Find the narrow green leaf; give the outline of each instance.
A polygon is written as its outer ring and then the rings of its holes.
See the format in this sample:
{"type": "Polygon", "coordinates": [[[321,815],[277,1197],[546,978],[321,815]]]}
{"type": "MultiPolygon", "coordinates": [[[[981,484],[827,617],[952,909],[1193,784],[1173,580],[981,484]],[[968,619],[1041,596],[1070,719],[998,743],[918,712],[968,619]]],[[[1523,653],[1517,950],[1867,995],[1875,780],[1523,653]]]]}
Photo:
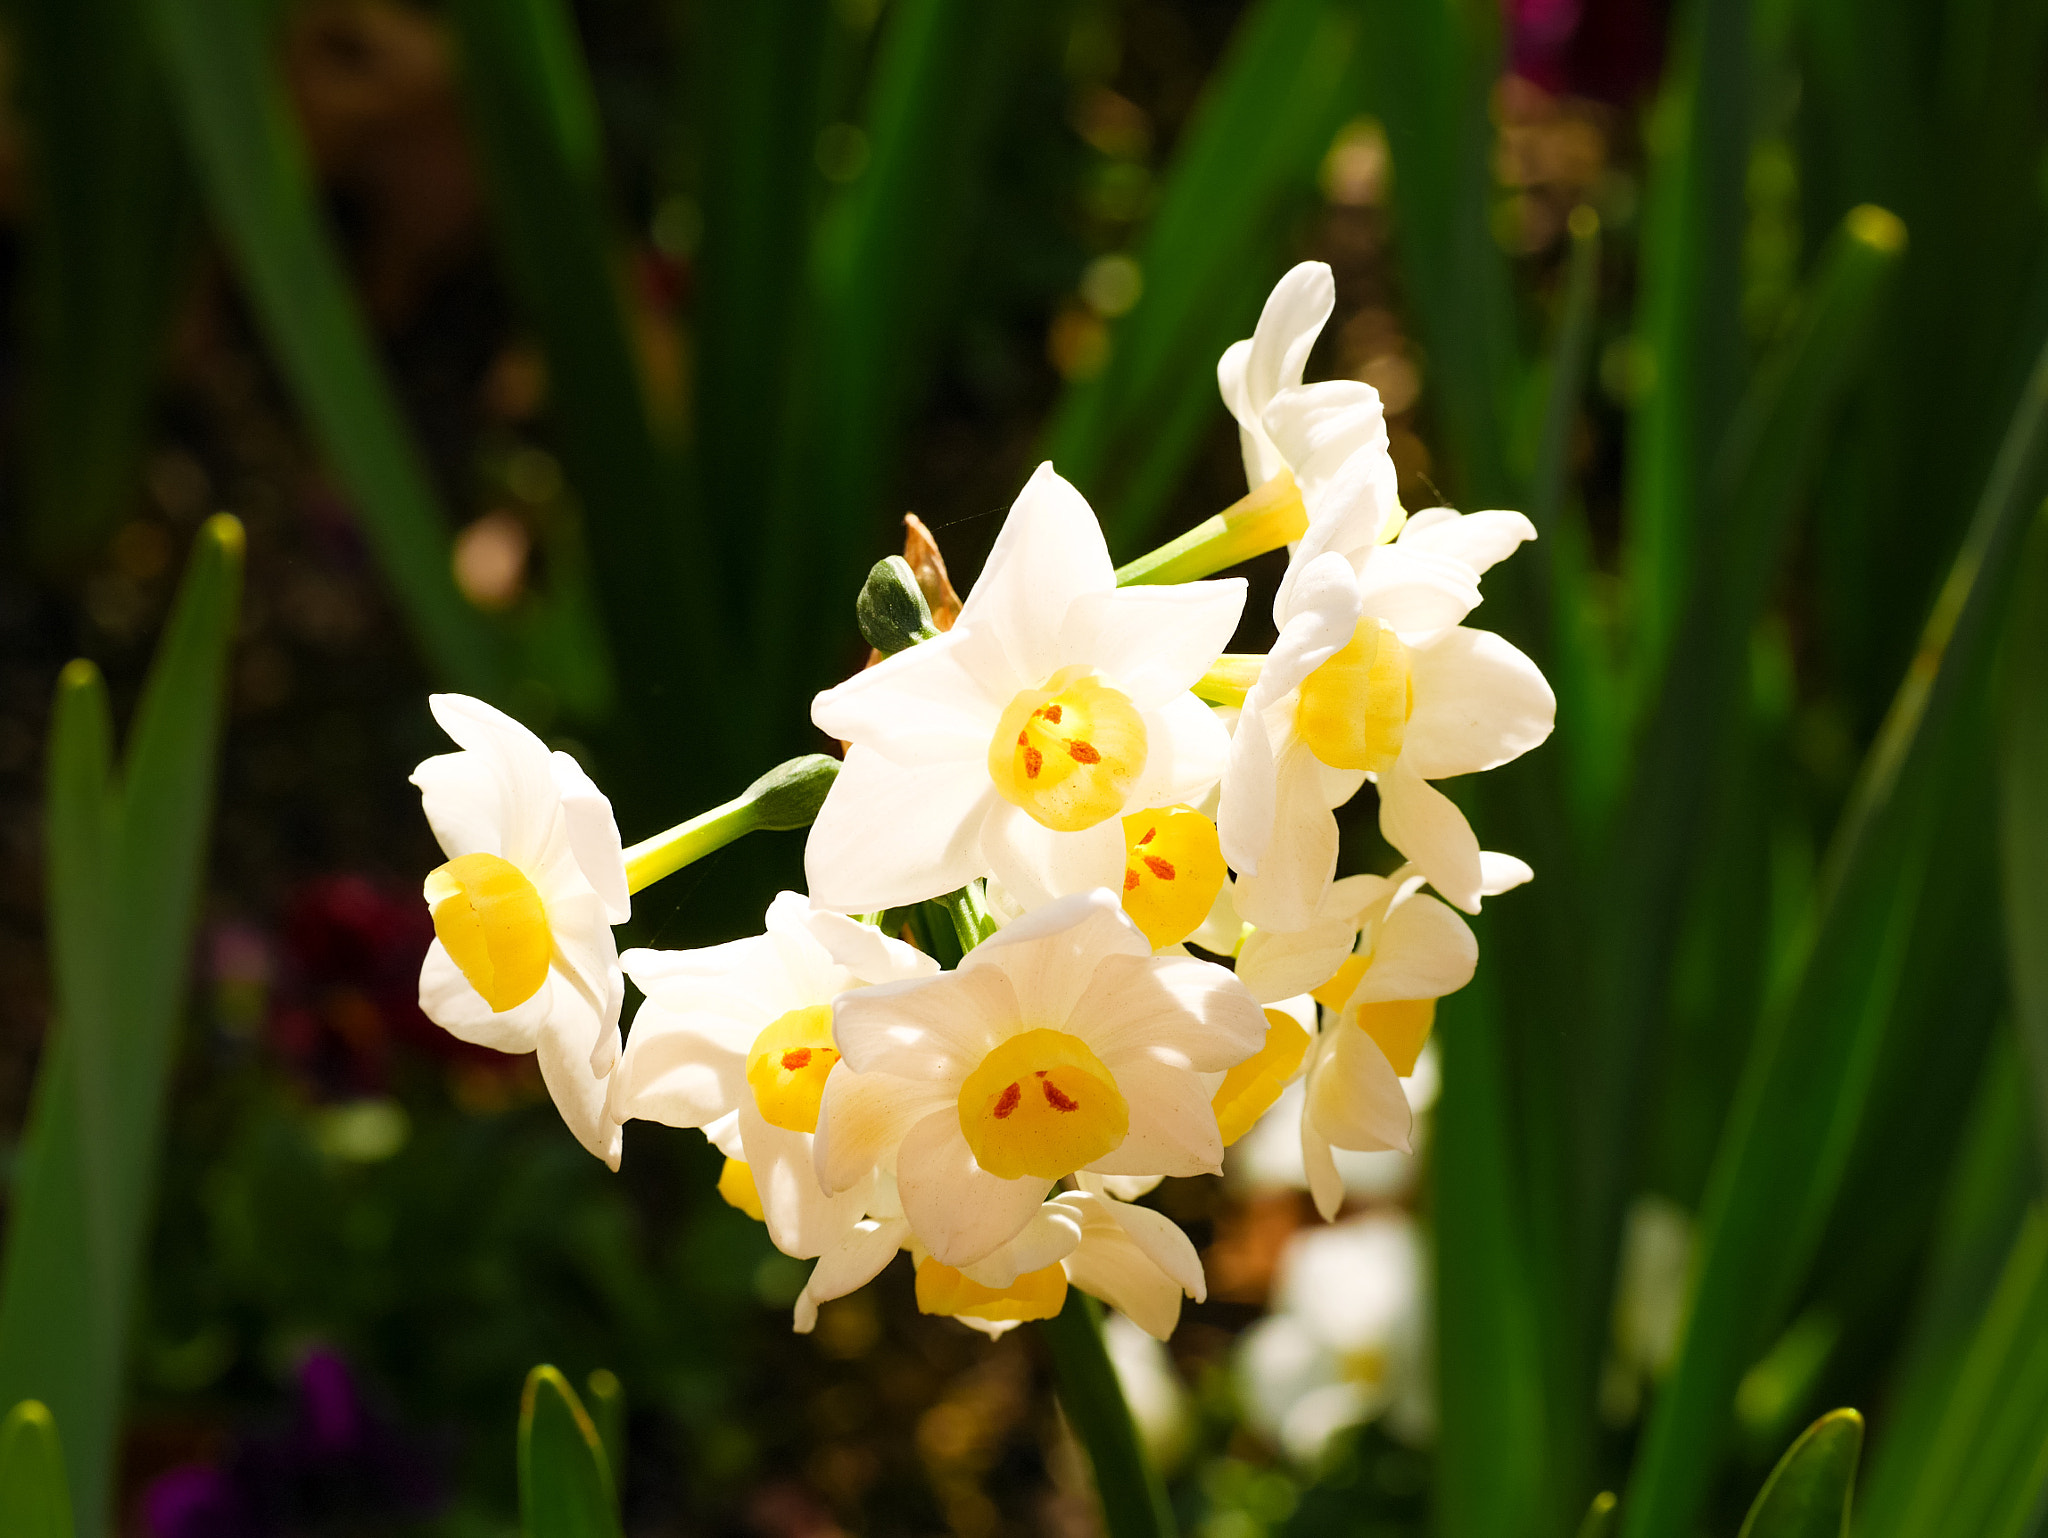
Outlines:
{"type": "Polygon", "coordinates": [[[1321,159],[1353,106],[1344,90],[1358,35],[1355,7],[1330,0],[1263,0],[1246,11],[1178,146],[1155,214],[1136,253],[1145,286],[1138,304],[1111,330],[1109,360],[1101,374],[1068,387],[1045,440],[1047,456],[1086,493],[1102,515],[1112,551],[1141,551],[1206,426],[1217,420],[1216,361],[1231,341],[1248,334],[1267,290],[1280,273],[1288,228],[1312,194],[1321,159]]]}
{"type": "Polygon", "coordinates": [[[624,1486],[627,1425],[625,1396],[622,1383],[616,1374],[605,1368],[592,1370],[586,1380],[587,1409],[598,1432],[615,1489],[624,1486]]]}
{"type": "Polygon", "coordinates": [[[46,1406],[36,1400],[18,1402],[0,1424],[0,1532],[11,1538],[74,1538],[75,1533],[60,1441],[54,1419],[46,1406]]]}
{"type": "Polygon", "coordinates": [[[1102,1338],[1102,1313],[1094,1298],[1072,1288],[1059,1315],[1039,1321],[1039,1332],[1051,1355],[1059,1404],[1089,1460],[1108,1538],[1170,1538],[1175,1530],[1164,1487],[1143,1445],[1102,1338]]]}
{"type": "Polygon", "coordinates": [[[1853,1408],[1830,1412],[1805,1431],[1778,1463],[1748,1513],[1738,1538],[1847,1538],[1855,1473],[1863,1439],[1863,1419],[1853,1408]]]}
{"type": "Polygon", "coordinates": [[[600,1434],[566,1378],[554,1366],[540,1365],[529,1374],[521,1400],[518,1461],[522,1521],[526,1538],[617,1538],[621,1532],[613,1483],[600,1434]]]}
{"type": "Polygon", "coordinates": [[[1749,147],[1750,0],[1700,0],[1684,13],[1669,85],[1650,119],[1653,161],[1644,232],[1641,314],[1636,341],[1646,388],[1635,410],[1629,448],[1627,557],[1645,685],[1657,676],[1679,625],[1695,548],[1709,529],[1710,479],[1742,387],[1744,365],[1738,291],[1749,147]]]}
{"type": "Polygon", "coordinates": [[[202,529],[144,692],[118,788],[108,767],[110,736],[103,686],[91,664],[73,663],[60,678],[51,749],[49,908],[57,1022],[38,1074],[0,1275],[0,1400],[41,1399],[63,1420],[71,1487],[84,1533],[107,1531],[128,1331],[150,1202],[166,1084],[183,1004],[221,721],[226,657],[239,593],[243,537],[235,520],[218,516],[202,529]]]}
{"type": "Polygon", "coordinates": [[[23,0],[11,8],[33,209],[27,228],[28,427],[20,439],[29,485],[29,540],[38,559],[51,565],[78,562],[102,544],[134,500],[144,433],[173,294],[184,272],[191,198],[138,0],[23,0]]]}
{"type": "Polygon", "coordinates": [[[286,105],[267,43],[267,8],[251,0],[146,0],[173,98],[217,224],[279,363],[349,494],[367,536],[425,655],[450,686],[489,695],[498,683],[500,660],[493,634],[457,591],[452,577],[449,526],[390,392],[339,260],[320,217],[301,138],[286,105]]]}
{"type": "Polygon", "coordinates": [[[1601,265],[1601,229],[1598,214],[1590,205],[1579,205],[1568,218],[1571,249],[1549,368],[1549,387],[1527,505],[1527,513],[1542,539],[1552,536],[1564,505],[1573,433],[1578,422],[1591,359],[1601,265]]]}
{"type": "Polygon", "coordinates": [[[583,516],[610,651],[626,687],[630,719],[650,730],[683,717],[657,704],[671,680],[673,649],[683,644],[713,668],[722,650],[708,570],[688,553],[703,546],[692,508],[683,501],[679,468],[656,442],[632,337],[622,264],[606,194],[598,118],[573,19],[559,0],[463,0],[452,8],[464,51],[463,83],[487,169],[498,242],[522,307],[540,335],[550,370],[549,408],[583,516]]]}
{"type": "Polygon", "coordinates": [[[1612,1492],[1603,1491],[1594,1497],[1579,1529],[1578,1538],[1608,1538],[1614,1529],[1617,1500],[1612,1492]]]}
{"type": "Polygon", "coordinates": [[[2025,546],[2006,639],[2001,754],[2001,845],[2007,956],[2015,1015],[2032,1070],[2040,1151],[2048,1160],[2048,510],[2037,516],[2025,546]]]}
{"type": "Polygon", "coordinates": [[[2038,493],[2048,435],[2048,349],[2042,350],[1960,551],[1922,635],[1920,648],[1866,761],[1829,853],[1809,928],[1753,1044],[1737,1104],[1722,1140],[1701,1218],[1699,1267],[1692,1306],[1674,1370],[1657,1399],[1629,1491],[1623,1531],[1631,1538],[1687,1529],[1699,1506],[1725,1426],[1735,1378],[1782,1316],[1833,1202],[1861,1118],[1899,974],[1941,803],[1940,768],[1951,724],[1981,673],[2013,565],[2013,552],[2038,493]]]}
{"type": "Polygon", "coordinates": [[[1383,120],[1391,153],[1395,252],[1430,361],[1431,387],[1449,455],[1440,480],[1464,505],[1505,506],[1519,502],[1502,451],[1508,398],[1521,371],[1506,261],[1491,232],[1493,134],[1486,99],[1498,75],[1499,25],[1495,7],[1400,0],[1367,0],[1361,52],[1370,104],[1383,120]]]}

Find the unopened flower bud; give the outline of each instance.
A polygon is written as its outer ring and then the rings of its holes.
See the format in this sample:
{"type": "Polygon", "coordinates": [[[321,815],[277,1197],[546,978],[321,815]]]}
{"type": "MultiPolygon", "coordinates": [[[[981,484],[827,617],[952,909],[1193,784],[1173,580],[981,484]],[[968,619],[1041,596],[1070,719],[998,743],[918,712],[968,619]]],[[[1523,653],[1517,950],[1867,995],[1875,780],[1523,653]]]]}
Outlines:
{"type": "Polygon", "coordinates": [[[797,830],[811,825],[842,765],[839,760],[827,755],[813,754],[786,761],[755,781],[744,794],[743,801],[751,805],[755,827],[773,831],[797,830]]]}
{"type": "Polygon", "coordinates": [[[874,564],[858,597],[856,608],[859,629],[872,647],[887,656],[938,635],[928,604],[912,570],[903,557],[891,556],[874,564]]]}

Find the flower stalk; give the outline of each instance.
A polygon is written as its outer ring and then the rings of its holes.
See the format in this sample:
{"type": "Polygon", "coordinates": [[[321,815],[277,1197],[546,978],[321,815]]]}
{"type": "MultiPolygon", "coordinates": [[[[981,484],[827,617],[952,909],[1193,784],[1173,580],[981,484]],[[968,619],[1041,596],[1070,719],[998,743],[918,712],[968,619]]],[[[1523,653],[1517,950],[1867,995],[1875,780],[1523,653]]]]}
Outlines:
{"type": "Polygon", "coordinates": [[[738,797],[624,850],[629,892],[637,892],[754,830],[783,831],[809,827],[839,770],[839,760],[816,753],[787,761],[756,780],[738,797]]]}
{"type": "Polygon", "coordinates": [[[1192,686],[1191,691],[1199,698],[1211,704],[1241,708],[1251,688],[1256,684],[1266,658],[1258,654],[1230,654],[1226,653],[1192,686]]]}
{"type": "Polygon", "coordinates": [[[1052,1360],[1056,1391],[1062,1408],[1092,1467],[1106,1532],[1113,1538],[1171,1538],[1174,1526],[1164,1486],[1143,1445],[1103,1339],[1101,1310],[1095,1299],[1074,1288],[1059,1314],[1037,1325],[1052,1360]]]}
{"type": "Polygon", "coordinates": [[[1308,529],[1308,516],[1303,499],[1291,473],[1284,469],[1232,505],[1176,539],[1116,570],[1118,586],[1184,583],[1209,576],[1300,539],[1308,529]]]}

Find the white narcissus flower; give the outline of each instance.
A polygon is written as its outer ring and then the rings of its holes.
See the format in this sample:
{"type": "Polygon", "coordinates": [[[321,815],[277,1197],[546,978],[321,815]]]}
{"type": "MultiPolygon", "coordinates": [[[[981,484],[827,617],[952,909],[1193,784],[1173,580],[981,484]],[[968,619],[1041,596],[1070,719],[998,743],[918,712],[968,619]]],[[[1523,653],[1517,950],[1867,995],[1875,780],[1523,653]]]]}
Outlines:
{"type": "Polygon", "coordinates": [[[1290,1240],[1279,1265],[1271,1313],[1242,1336],[1236,1353],[1236,1373],[1250,1421],[1301,1463],[1314,1462],[1334,1433],[1386,1413],[1391,1429],[1412,1443],[1426,1440],[1433,1426],[1433,1398],[1429,1378],[1424,1255],[1412,1218],[1399,1211],[1372,1214],[1325,1229],[1301,1230],[1290,1240]]]}
{"type": "Polygon", "coordinates": [[[1475,912],[1481,891],[1478,845],[1462,813],[1429,782],[1496,767],[1541,742],[1551,729],[1555,699],[1533,663],[1509,643],[1459,623],[1479,603],[1479,576],[1535,532],[1519,512],[1431,509],[1403,519],[1377,395],[1354,381],[1300,385],[1301,367],[1331,308],[1328,272],[1307,263],[1282,278],[1251,340],[1227,351],[1218,379],[1240,425],[1250,475],[1291,467],[1309,510],[1309,529],[1295,549],[1274,604],[1277,640],[1246,698],[1236,729],[1218,819],[1224,853],[1240,876],[1234,900],[1243,917],[1269,930],[1307,927],[1334,874],[1338,833],[1332,813],[1371,777],[1380,789],[1382,831],[1452,903],[1475,912]]]}
{"type": "Polygon", "coordinates": [[[836,1036],[846,1067],[828,1080],[815,1149],[821,1184],[831,1194],[855,1189],[875,1167],[893,1165],[904,1213],[922,1246],[946,1265],[969,1268],[1017,1236],[1037,1213],[1053,1182],[1082,1171],[1108,1176],[1191,1175],[1218,1171],[1223,1145],[1203,1074],[1226,1070],[1258,1049],[1267,1031],[1262,1011],[1229,970],[1182,955],[1156,955],[1107,890],[1060,899],[1017,921],[967,954],[956,972],[844,994],[835,1006],[836,1036]]]}
{"type": "Polygon", "coordinates": [[[1226,646],[1243,606],[1242,579],[1119,589],[1096,517],[1076,491],[1044,464],[1020,494],[954,626],[942,636],[908,648],[817,697],[811,714],[819,728],[851,746],[806,844],[806,870],[813,901],[841,911],[869,911],[934,898],[991,873],[1027,908],[1058,895],[1119,885],[1125,870],[1127,814],[1198,800],[1220,777],[1229,751],[1228,734],[1207,706],[1189,691],[1226,646]]]}
{"type": "MultiPolygon", "coordinates": [[[[1344,1183],[1331,1150],[1411,1152],[1412,1116],[1401,1081],[1413,1072],[1434,1022],[1436,1000],[1465,986],[1474,974],[1479,950],[1469,928],[1452,909],[1421,891],[1423,876],[1409,865],[1386,877],[1359,875],[1332,884],[1309,928],[1288,934],[1254,929],[1238,952],[1238,976],[1260,1002],[1298,1008],[1304,991],[1328,1013],[1307,1055],[1300,1132],[1303,1162],[1311,1194],[1323,1218],[1332,1219],[1344,1200],[1344,1183]]],[[[1510,856],[1485,854],[1484,894],[1490,896],[1531,879],[1529,867],[1510,856]]]]}
{"type": "Polygon", "coordinates": [[[832,1002],[848,989],[933,975],[939,968],[930,957],[844,915],[815,909],[800,894],[784,892],[769,906],[762,935],[694,951],[629,950],[622,959],[625,971],[646,995],[612,1082],[609,1113],[619,1122],[636,1118],[701,1129],[730,1161],[719,1187],[731,1202],[761,1218],[778,1248],[806,1259],[838,1243],[863,1215],[870,1191],[860,1183],[829,1197],[818,1185],[811,1149],[824,1087],[839,1058],[832,1031],[832,1002]]]}
{"type": "Polygon", "coordinates": [[[429,698],[434,718],[462,750],[422,761],[411,777],[448,861],[429,875],[423,889],[437,929],[420,974],[419,1002],[426,1016],[462,1040],[512,1053],[536,1052],[543,1078],[566,1123],[587,1148],[617,1168],[619,1129],[604,1115],[607,1077],[618,1057],[623,981],[611,928],[629,917],[628,883],[619,833],[608,801],[567,753],[552,752],[522,724],[476,699],[443,693],[429,698]]]}

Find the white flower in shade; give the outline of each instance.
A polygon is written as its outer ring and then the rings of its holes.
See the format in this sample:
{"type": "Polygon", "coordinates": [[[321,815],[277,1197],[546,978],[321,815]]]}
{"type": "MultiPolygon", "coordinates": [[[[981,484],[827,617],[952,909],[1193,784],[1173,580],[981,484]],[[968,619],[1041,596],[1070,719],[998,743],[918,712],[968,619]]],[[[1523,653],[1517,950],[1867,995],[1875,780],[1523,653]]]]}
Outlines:
{"type": "Polygon", "coordinates": [[[933,898],[991,873],[1027,908],[1056,895],[1119,885],[1126,869],[1126,815],[1198,800],[1222,775],[1229,735],[1208,707],[1189,691],[1226,646],[1244,604],[1242,579],[1119,589],[1099,525],[1081,495],[1044,464],[1020,494],[954,627],[942,636],[908,648],[817,697],[811,714],[822,731],[849,744],[844,764],[809,835],[805,863],[813,901],[843,911],[868,911],[933,898]]]}
{"type": "Polygon", "coordinates": [[[646,995],[611,1085],[610,1111],[614,1120],[643,1119],[700,1129],[729,1159],[719,1187],[728,1200],[761,1218],[777,1246],[794,1257],[814,1257],[838,1242],[863,1215],[870,1192],[863,1183],[827,1197],[815,1175],[812,1144],[825,1085],[839,1059],[832,1028],[832,1002],[848,989],[932,975],[938,966],[930,957],[844,915],[814,909],[800,894],[784,892],[769,906],[762,935],[694,951],[629,950],[622,959],[626,973],[646,995]]]}
{"type": "Polygon", "coordinates": [[[1250,475],[1287,465],[1300,485],[1310,518],[1274,601],[1277,637],[1239,716],[1218,819],[1223,851],[1240,876],[1234,899],[1241,915],[1267,929],[1306,928],[1334,874],[1338,834],[1332,812],[1371,778],[1379,786],[1382,831],[1454,904],[1475,912],[1481,891],[1478,844],[1458,808],[1429,782],[1504,764],[1543,740],[1552,728],[1554,697],[1534,664],[1507,641],[1459,624],[1479,602],[1479,576],[1535,532],[1519,512],[1491,511],[1462,515],[1442,507],[1403,517],[1377,398],[1369,387],[1346,380],[1300,385],[1301,367],[1331,308],[1328,272],[1307,263],[1281,280],[1251,341],[1234,345],[1218,371],[1225,398],[1239,419],[1250,475]]]}
{"type": "Polygon", "coordinates": [[[1337,1432],[1385,1414],[1390,1429],[1412,1443],[1427,1440],[1434,1422],[1426,1333],[1426,1270],[1420,1240],[1407,1213],[1374,1213],[1333,1227],[1298,1231],[1280,1259],[1271,1314],[1243,1334],[1238,1347],[1235,1373],[1249,1420],[1293,1458],[1312,1463],[1337,1432]]]}
{"type": "Polygon", "coordinates": [[[1207,1289],[1198,1255],[1184,1233],[1162,1213],[1114,1199],[1100,1181],[1081,1176],[1082,1189],[1064,1192],[1029,1214],[1020,1232],[974,1263],[955,1268],[934,1257],[900,1215],[871,1216],[819,1261],[797,1305],[795,1324],[800,1333],[815,1326],[818,1304],[856,1290],[881,1272],[901,1247],[911,1250],[916,1269],[916,1296],[921,1312],[954,1317],[994,1338],[1026,1320],[1050,1318],[1061,1311],[1070,1284],[1111,1305],[1156,1339],[1167,1339],[1177,1322],[1182,1296],[1203,1300],[1207,1289]]]}
{"type": "Polygon", "coordinates": [[[569,1127],[588,1149],[617,1167],[619,1130],[605,1115],[606,1077],[618,1058],[623,981],[611,927],[629,917],[628,883],[619,834],[609,803],[569,755],[551,751],[520,723],[478,700],[445,694],[430,697],[431,713],[462,751],[424,760],[412,774],[432,829],[449,860],[429,875],[423,888],[437,931],[420,973],[419,1004],[428,1017],[462,1040],[512,1053],[536,1052],[542,1077],[569,1127]]]}
{"type": "Polygon", "coordinates": [[[1017,921],[970,952],[954,973],[846,993],[835,1006],[836,1036],[846,1067],[827,1082],[815,1149],[821,1183],[830,1194],[855,1189],[876,1166],[893,1167],[905,1217],[925,1250],[949,1266],[969,1268],[1017,1236],[1031,1222],[1054,1182],[1082,1171],[1108,1176],[1190,1175],[1217,1172],[1224,1147],[1202,1074],[1226,1070],[1258,1049],[1267,1029],[1261,1010],[1229,970],[1181,954],[1156,955],[1107,890],[1065,897],[1017,921]]]}

